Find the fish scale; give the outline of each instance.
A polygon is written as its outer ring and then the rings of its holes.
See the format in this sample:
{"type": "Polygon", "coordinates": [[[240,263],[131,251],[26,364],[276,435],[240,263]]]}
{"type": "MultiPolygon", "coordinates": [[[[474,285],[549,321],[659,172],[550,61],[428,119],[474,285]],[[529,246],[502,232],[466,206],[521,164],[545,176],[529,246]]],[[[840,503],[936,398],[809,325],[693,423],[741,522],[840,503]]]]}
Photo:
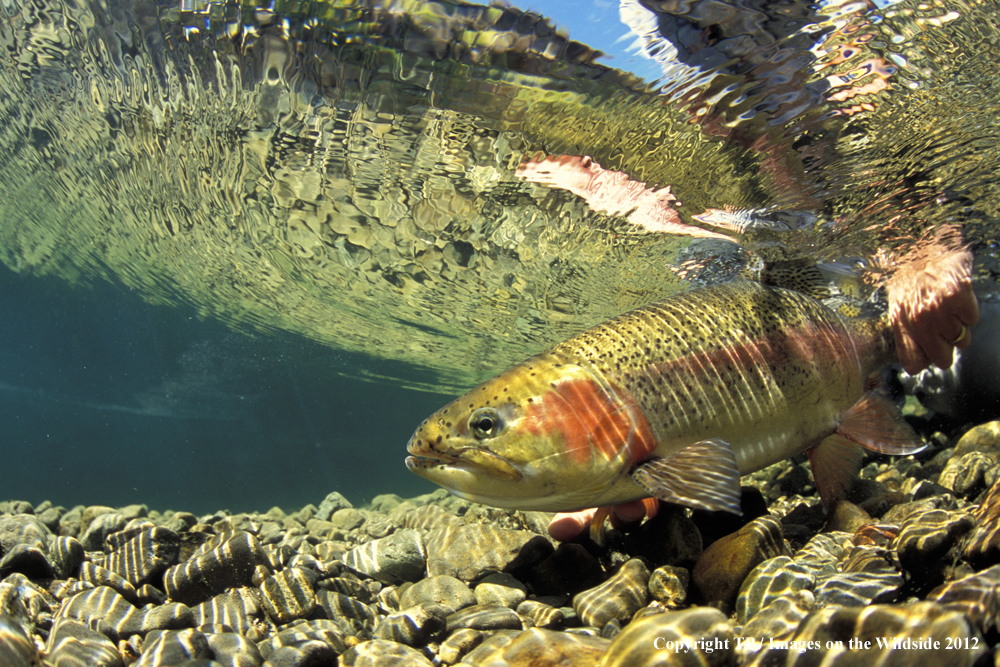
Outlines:
{"type": "Polygon", "coordinates": [[[824,503],[847,488],[859,445],[885,453],[911,453],[922,445],[890,402],[864,390],[867,377],[894,358],[893,337],[885,319],[847,320],[806,294],[746,280],[689,291],[616,317],[528,359],[438,411],[418,427],[408,445],[407,467],[467,499],[502,507],[556,511],[619,503],[651,496],[697,508],[739,511],[739,476],[808,450],[824,503]]]}

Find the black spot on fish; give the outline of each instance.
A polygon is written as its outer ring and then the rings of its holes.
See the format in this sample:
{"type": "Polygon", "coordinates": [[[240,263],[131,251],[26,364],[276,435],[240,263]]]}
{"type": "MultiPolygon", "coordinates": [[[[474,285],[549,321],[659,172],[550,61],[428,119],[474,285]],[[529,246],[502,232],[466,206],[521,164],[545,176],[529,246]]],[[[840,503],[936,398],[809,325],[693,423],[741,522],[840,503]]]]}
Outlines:
{"type": "Polygon", "coordinates": [[[442,435],[438,435],[435,441],[435,444],[439,444],[441,443],[443,438],[442,435]]]}

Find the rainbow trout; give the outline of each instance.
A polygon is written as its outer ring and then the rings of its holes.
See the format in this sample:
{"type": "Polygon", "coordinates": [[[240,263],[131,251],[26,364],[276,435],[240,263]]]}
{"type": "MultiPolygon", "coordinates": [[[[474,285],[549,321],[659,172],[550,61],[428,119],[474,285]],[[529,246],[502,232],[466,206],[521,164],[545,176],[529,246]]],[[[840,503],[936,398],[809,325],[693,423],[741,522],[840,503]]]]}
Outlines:
{"type": "Polygon", "coordinates": [[[407,468],[463,498],[496,507],[564,512],[652,497],[696,508],[740,513],[740,476],[808,450],[817,486],[825,505],[842,494],[855,476],[862,453],[858,445],[885,454],[909,454],[923,446],[891,402],[865,388],[868,377],[895,358],[892,333],[885,318],[847,320],[818,301],[798,292],[746,280],[689,291],[619,316],[532,357],[449,404],[420,424],[408,444],[407,468]]]}

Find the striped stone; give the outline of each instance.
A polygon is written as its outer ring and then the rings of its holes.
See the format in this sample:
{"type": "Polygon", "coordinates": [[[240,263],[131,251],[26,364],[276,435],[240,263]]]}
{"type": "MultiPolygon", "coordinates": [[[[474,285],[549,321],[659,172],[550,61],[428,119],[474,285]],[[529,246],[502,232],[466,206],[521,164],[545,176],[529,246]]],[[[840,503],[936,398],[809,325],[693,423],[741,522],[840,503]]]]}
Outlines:
{"type": "Polygon", "coordinates": [[[121,657],[114,643],[100,633],[73,619],[67,618],[59,618],[54,623],[46,643],[46,651],[49,663],[63,667],[119,667],[123,664],[121,657]]]}
{"type": "Polygon", "coordinates": [[[317,600],[327,618],[337,621],[349,634],[364,638],[369,638],[380,617],[374,608],[356,599],[342,594],[320,589],[317,593],[317,600]]]}
{"type": "Polygon", "coordinates": [[[313,587],[316,580],[315,572],[299,568],[292,568],[283,571],[265,580],[260,586],[265,610],[277,625],[282,625],[299,618],[306,618],[318,605],[313,587]]]}
{"type": "Polygon", "coordinates": [[[321,641],[331,646],[338,654],[343,653],[346,648],[341,630],[332,620],[318,619],[301,623],[282,631],[265,641],[258,644],[262,656],[266,659],[279,648],[286,646],[295,646],[311,641],[321,641]]]}
{"type": "MultiPolygon", "coordinates": [[[[137,588],[145,584],[156,584],[165,570],[177,562],[180,544],[180,539],[176,533],[165,528],[151,527],[136,532],[134,536],[115,548],[105,562],[107,569],[120,575],[137,588]]],[[[109,536],[109,543],[121,533],[109,536]]]]}
{"type": "Polygon", "coordinates": [[[189,660],[210,660],[215,657],[206,637],[202,632],[192,627],[184,630],[151,632],[145,639],[143,643],[142,656],[132,667],[166,667],[183,663],[189,660]]]}
{"type": "Polygon", "coordinates": [[[61,536],[55,539],[49,550],[49,558],[57,578],[64,579],[77,576],[78,570],[85,557],[85,552],[82,544],[75,537],[61,536]]]}
{"type": "Polygon", "coordinates": [[[34,667],[41,664],[39,653],[35,645],[20,626],[13,619],[0,615],[0,665],[7,667],[34,667]]]}
{"type": "Polygon", "coordinates": [[[103,567],[88,561],[81,564],[79,576],[80,580],[91,584],[95,587],[105,586],[114,590],[124,597],[128,602],[135,604],[138,599],[136,590],[130,583],[121,576],[103,567]]]}
{"type": "Polygon", "coordinates": [[[596,587],[580,593],[574,596],[572,603],[574,609],[584,624],[601,627],[613,619],[625,624],[639,608],[645,605],[648,599],[648,582],[651,574],[645,564],[637,559],[632,559],[623,564],[619,570],[605,582],[596,587]]]}
{"type": "Polygon", "coordinates": [[[253,588],[235,588],[225,593],[217,596],[192,608],[197,627],[209,625],[225,626],[241,634],[247,634],[256,622],[260,624],[264,619],[263,603],[260,592],[253,588]]]}
{"type": "Polygon", "coordinates": [[[164,587],[169,599],[189,605],[198,604],[232,588],[252,584],[258,566],[268,568],[270,562],[262,547],[252,534],[243,531],[219,535],[203,545],[190,560],[168,569],[164,576],[164,587]]]}
{"type": "Polygon", "coordinates": [[[119,637],[124,639],[136,634],[143,634],[156,629],[177,629],[194,627],[195,619],[191,609],[182,604],[170,603],[157,607],[140,610],[133,606],[119,594],[109,587],[101,586],[78,594],[65,601],[57,616],[59,618],[73,618],[85,623],[102,622],[119,637]]]}

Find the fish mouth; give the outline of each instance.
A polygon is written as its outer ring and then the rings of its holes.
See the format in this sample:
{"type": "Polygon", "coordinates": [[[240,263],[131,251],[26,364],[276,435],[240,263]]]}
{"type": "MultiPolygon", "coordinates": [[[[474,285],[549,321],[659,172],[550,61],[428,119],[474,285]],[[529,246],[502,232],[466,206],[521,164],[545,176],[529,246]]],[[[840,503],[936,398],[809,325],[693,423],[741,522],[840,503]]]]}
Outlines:
{"type": "Polygon", "coordinates": [[[439,451],[416,447],[412,439],[407,448],[410,456],[406,457],[405,464],[410,471],[420,474],[430,471],[462,470],[473,473],[485,473],[503,480],[518,481],[523,476],[519,469],[502,457],[479,447],[469,447],[453,448],[446,451],[439,451]]]}

